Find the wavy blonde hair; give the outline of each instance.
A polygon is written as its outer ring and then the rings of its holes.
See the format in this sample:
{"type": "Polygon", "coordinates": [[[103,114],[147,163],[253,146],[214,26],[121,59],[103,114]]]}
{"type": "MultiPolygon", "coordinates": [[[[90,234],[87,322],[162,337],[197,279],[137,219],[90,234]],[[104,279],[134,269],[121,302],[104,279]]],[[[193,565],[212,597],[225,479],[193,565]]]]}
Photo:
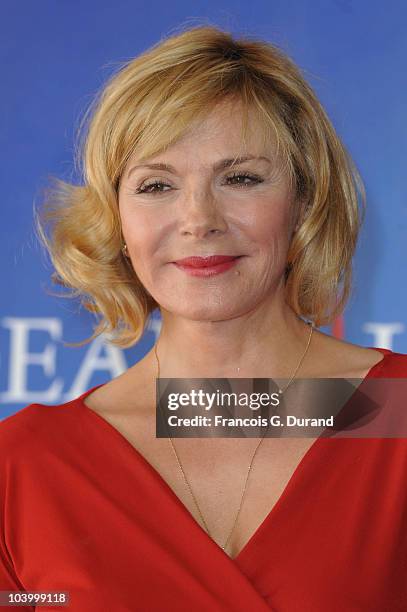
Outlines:
{"type": "Polygon", "coordinates": [[[275,45],[248,36],[237,38],[217,27],[205,25],[188,29],[162,40],[142,54],[121,66],[102,88],[87,111],[81,128],[86,128],[83,143],[80,147],[80,161],[83,185],[75,185],[56,179],[46,193],[41,211],[35,215],[38,236],[50,255],[55,271],[52,276],[54,281],[73,290],[68,297],[80,297],[86,309],[101,316],[92,336],[75,346],[89,342],[102,333],[112,333],[111,343],[124,347],[130,346],[142,338],[149,315],[160,306],[142,285],[122,249],[122,235],[118,204],[118,188],[125,165],[135,150],[140,159],[157,154],[181,137],[196,118],[210,112],[219,101],[236,98],[241,102],[244,114],[242,140],[246,134],[249,108],[254,110],[264,129],[265,140],[274,132],[290,182],[295,188],[300,225],[289,246],[286,274],[286,301],[298,315],[313,320],[317,326],[329,324],[342,312],[351,290],[352,260],[364,212],[365,198],[363,185],[355,166],[313,91],[293,61],[275,45]]]}

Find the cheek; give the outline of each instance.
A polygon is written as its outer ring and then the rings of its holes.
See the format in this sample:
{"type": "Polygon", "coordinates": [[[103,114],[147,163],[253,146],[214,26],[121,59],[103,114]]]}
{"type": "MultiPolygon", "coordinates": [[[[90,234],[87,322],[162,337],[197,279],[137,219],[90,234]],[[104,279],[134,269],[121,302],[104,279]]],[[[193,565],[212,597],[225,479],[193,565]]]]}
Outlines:
{"type": "Polygon", "coordinates": [[[269,250],[278,247],[284,247],[288,244],[290,224],[289,215],[289,209],[285,200],[280,201],[275,201],[257,206],[253,211],[251,215],[246,218],[244,224],[244,230],[261,249],[269,250]]]}
{"type": "Polygon", "coordinates": [[[130,211],[123,206],[121,217],[122,231],[124,239],[135,263],[146,260],[155,251],[158,240],[157,221],[150,211],[134,208],[130,211]]]}

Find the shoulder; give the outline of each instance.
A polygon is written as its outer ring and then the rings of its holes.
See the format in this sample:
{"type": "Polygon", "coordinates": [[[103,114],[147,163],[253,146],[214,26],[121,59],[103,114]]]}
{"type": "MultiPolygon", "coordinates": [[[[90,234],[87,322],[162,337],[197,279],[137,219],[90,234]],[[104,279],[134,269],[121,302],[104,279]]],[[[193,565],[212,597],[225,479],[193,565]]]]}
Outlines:
{"type": "Polygon", "coordinates": [[[9,483],[13,482],[14,489],[22,480],[22,475],[33,469],[38,473],[34,465],[44,465],[43,457],[46,452],[44,445],[48,419],[44,418],[49,412],[47,405],[31,404],[0,421],[0,482],[1,498],[6,493],[9,483]]]}
{"type": "Polygon", "coordinates": [[[313,350],[309,368],[311,378],[317,372],[326,377],[363,378],[368,375],[373,376],[405,377],[406,373],[407,354],[394,352],[390,349],[373,346],[360,346],[317,330],[314,336],[313,350]]]}
{"type": "Polygon", "coordinates": [[[0,462],[14,457],[22,461],[28,457],[33,458],[36,454],[45,452],[61,442],[63,437],[70,428],[74,430],[74,421],[81,395],[79,397],[64,403],[52,405],[48,405],[37,403],[31,404],[6,417],[0,421],[0,462]]]}
{"type": "Polygon", "coordinates": [[[380,376],[384,377],[395,378],[403,378],[407,377],[407,354],[392,351],[388,349],[382,349],[374,349],[384,352],[384,356],[380,372],[380,376]]]}
{"type": "Polygon", "coordinates": [[[20,449],[25,447],[33,441],[41,430],[40,423],[43,424],[48,419],[44,419],[45,413],[49,414],[49,407],[41,404],[30,404],[24,408],[5,418],[0,423],[0,454],[3,455],[13,450],[19,451],[20,449]]]}

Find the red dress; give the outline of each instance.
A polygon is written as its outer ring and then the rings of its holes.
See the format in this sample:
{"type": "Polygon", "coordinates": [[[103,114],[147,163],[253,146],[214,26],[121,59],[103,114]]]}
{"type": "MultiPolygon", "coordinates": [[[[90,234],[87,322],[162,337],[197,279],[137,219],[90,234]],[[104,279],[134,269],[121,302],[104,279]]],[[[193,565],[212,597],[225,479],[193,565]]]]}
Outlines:
{"type": "MultiPolygon", "coordinates": [[[[69,591],[71,604],[63,608],[39,606],[38,610],[68,610],[74,612],[330,612],[406,612],[407,606],[407,439],[370,439],[318,438],[305,454],[278,501],[235,560],[228,557],[199,525],[162,477],[118,430],[82,402],[98,385],[72,401],[56,406],[32,404],[0,422],[0,590],[69,591]]],[[[407,355],[377,348],[385,357],[369,371],[368,377],[407,378],[407,355]]],[[[0,610],[34,610],[30,606],[0,610]]]]}

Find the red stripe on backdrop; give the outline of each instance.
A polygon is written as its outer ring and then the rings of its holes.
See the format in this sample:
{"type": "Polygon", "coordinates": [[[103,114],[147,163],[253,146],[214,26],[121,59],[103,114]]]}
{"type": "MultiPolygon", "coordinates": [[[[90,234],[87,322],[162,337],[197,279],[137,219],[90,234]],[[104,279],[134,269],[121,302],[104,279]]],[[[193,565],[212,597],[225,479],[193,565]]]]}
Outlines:
{"type": "Polygon", "coordinates": [[[342,339],[344,338],[344,320],[343,316],[341,316],[336,319],[332,325],[332,336],[342,339]]]}

